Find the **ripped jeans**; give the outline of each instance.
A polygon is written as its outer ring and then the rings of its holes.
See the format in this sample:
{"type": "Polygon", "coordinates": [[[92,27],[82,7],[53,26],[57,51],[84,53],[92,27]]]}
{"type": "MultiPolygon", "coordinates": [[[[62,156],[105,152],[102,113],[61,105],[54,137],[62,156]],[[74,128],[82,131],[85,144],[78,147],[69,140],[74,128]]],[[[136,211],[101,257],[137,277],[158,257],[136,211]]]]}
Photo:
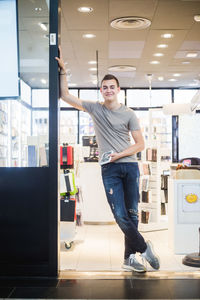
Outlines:
{"type": "Polygon", "coordinates": [[[138,212],[139,190],[139,170],[137,162],[125,162],[123,163],[109,163],[101,166],[102,177],[107,199],[115,219],[117,223],[123,232],[125,240],[125,247],[124,258],[126,259],[129,255],[137,252],[141,253],[145,251],[147,247],[143,237],[138,230],[138,212]]]}

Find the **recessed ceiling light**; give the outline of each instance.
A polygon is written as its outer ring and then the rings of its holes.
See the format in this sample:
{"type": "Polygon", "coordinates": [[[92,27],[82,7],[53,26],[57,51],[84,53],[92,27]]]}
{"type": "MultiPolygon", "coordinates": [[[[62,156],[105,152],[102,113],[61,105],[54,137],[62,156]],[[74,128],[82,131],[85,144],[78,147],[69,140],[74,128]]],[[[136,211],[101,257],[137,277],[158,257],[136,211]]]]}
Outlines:
{"type": "Polygon", "coordinates": [[[173,76],[176,77],[180,77],[182,75],[179,73],[174,73],[173,76]]]}
{"type": "Polygon", "coordinates": [[[97,64],[97,62],[95,61],[89,61],[88,64],[94,65],[92,64],[97,64]]]}
{"type": "Polygon", "coordinates": [[[93,8],[91,7],[80,7],[79,6],[78,11],[84,13],[89,13],[93,11],[93,8]]]}
{"type": "Polygon", "coordinates": [[[107,69],[110,71],[123,72],[128,72],[135,71],[136,69],[136,67],[135,66],[127,65],[114,65],[116,66],[111,66],[107,69]]]}
{"type": "Polygon", "coordinates": [[[41,83],[46,84],[48,82],[44,79],[41,79],[41,83]]]}
{"type": "Polygon", "coordinates": [[[98,69],[96,68],[89,68],[90,71],[96,71],[98,69]]]}
{"type": "Polygon", "coordinates": [[[40,11],[43,9],[40,7],[35,7],[35,11],[39,12],[40,11]]]}
{"type": "Polygon", "coordinates": [[[157,57],[161,57],[165,55],[162,53],[154,53],[153,55],[157,57]]]}
{"type": "Polygon", "coordinates": [[[159,48],[167,48],[169,46],[166,44],[160,44],[156,46],[159,48]]]}
{"type": "Polygon", "coordinates": [[[39,26],[45,31],[47,31],[47,27],[48,23],[38,23],[39,26]]]}
{"type": "Polygon", "coordinates": [[[190,61],[183,61],[182,64],[190,64],[190,61]]]}
{"type": "Polygon", "coordinates": [[[167,80],[173,82],[177,81],[177,79],[172,78],[170,79],[167,80]]]}
{"type": "Polygon", "coordinates": [[[161,37],[168,39],[173,37],[173,34],[169,33],[164,33],[166,34],[161,35],[161,37]]]}
{"type": "Polygon", "coordinates": [[[160,76],[158,78],[159,81],[163,81],[164,79],[164,77],[160,76]]]}
{"type": "Polygon", "coordinates": [[[96,37],[96,35],[92,34],[83,34],[83,38],[88,38],[88,39],[96,37]]]}
{"type": "Polygon", "coordinates": [[[159,64],[161,62],[157,61],[151,61],[150,64],[159,64]]]}
{"type": "Polygon", "coordinates": [[[68,83],[69,88],[70,87],[74,87],[78,85],[75,83],[68,83]]]}
{"type": "Polygon", "coordinates": [[[125,17],[117,18],[111,21],[110,23],[111,27],[116,28],[114,29],[125,30],[131,30],[144,29],[150,26],[151,25],[151,21],[145,18],[141,17],[129,16],[131,17],[125,17]]]}
{"type": "Polygon", "coordinates": [[[190,52],[186,54],[186,57],[193,58],[197,57],[198,53],[196,52],[190,52]]]}
{"type": "Polygon", "coordinates": [[[195,14],[194,19],[196,22],[200,22],[200,15],[196,15],[195,14]]]}

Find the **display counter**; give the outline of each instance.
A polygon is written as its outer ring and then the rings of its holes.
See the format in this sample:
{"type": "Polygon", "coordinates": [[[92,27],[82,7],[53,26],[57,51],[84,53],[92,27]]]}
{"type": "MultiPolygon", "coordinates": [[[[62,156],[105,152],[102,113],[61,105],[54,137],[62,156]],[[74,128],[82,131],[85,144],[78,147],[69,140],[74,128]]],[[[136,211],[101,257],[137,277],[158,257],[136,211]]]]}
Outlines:
{"type": "Polygon", "coordinates": [[[169,178],[169,202],[168,206],[169,222],[169,245],[173,250],[174,254],[186,254],[198,251],[200,219],[200,179],[177,179],[169,178]]]}
{"type": "Polygon", "coordinates": [[[83,221],[89,223],[105,223],[109,224],[114,222],[114,218],[108,203],[107,200],[101,176],[101,168],[99,164],[94,162],[85,162],[80,164],[80,183],[82,192],[83,200],[83,221]]]}

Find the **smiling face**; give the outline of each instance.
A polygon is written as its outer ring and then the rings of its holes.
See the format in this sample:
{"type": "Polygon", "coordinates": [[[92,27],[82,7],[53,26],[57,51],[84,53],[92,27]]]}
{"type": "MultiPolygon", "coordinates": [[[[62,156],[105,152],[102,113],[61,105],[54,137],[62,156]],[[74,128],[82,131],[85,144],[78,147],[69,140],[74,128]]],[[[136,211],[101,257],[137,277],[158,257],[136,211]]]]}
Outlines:
{"type": "Polygon", "coordinates": [[[100,90],[103,97],[105,101],[115,101],[117,100],[117,96],[120,91],[120,87],[117,86],[117,84],[116,80],[112,79],[110,80],[104,80],[102,83],[101,89],[100,90]]]}

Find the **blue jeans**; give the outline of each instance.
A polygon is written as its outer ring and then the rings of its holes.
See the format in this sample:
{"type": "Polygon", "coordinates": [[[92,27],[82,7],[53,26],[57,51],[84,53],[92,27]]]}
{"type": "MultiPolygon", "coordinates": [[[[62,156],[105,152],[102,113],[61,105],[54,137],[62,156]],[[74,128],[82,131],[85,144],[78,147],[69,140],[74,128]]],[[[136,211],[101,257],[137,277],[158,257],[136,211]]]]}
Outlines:
{"type": "Polygon", "coordinates": [[[101,169],[103,182],[108,202],[110,206],[115,219],[117,223],[123,232],[125,236],[125,249],[124,258],[130,257],[128,256],[137,252],[141,253],[145,251],[147,247],[143,237],[138,230],[138,212],[139,190],[139,170],[137,162],[125,162],[123,163],[110,163],[102,165],[101,169]]]}

